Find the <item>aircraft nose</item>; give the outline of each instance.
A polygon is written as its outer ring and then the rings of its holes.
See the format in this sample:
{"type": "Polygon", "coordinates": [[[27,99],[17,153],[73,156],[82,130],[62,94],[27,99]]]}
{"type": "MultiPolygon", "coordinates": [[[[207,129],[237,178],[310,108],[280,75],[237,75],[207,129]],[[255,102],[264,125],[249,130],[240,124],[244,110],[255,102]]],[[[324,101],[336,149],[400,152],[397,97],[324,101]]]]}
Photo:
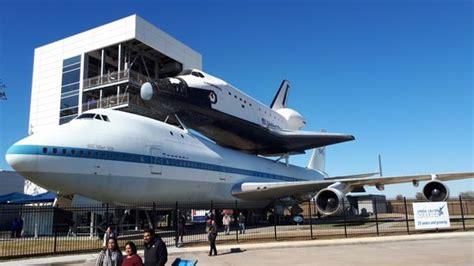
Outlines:
{"type": "Polygon", "coordinates": [[[37,146],[21,144],[25,143],[25,139],[18,142],[11,146],[7,151],[6,156],[6,160],[9,165],[16,171],[21,173],[22,172],[30,172],[35,171],[37,164],[37,160],[38,148],[37,146]]]}

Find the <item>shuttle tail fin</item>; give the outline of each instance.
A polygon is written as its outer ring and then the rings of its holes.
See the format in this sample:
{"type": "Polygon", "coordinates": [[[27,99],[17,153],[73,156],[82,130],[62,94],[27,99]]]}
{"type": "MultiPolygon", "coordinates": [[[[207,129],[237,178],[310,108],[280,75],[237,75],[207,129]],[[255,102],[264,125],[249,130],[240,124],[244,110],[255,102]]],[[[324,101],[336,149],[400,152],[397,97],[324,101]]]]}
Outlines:
{"type": "MultiPolygon", "coordinates": [[[[325,146],[318,148],[314,149],[311,157],[307,167],[309,169],[325,172],[326,152],[326,147],[325,146]]],[[[324,129],[322,129],[321,132],[328,132],[324,129]]]]}
{"type": "Polygon", "coordinates": [[[274,110],[276,110],[287,107],[288,96],[288,92],[290,87],[289,81],[287,80],[283,80],[271,104],[270,108],[274,110]]]}
{"type": "Polygon", "coordinates": [[[325,157],[326,147],[321,147],[313,150],[313,152],[309,162],[307,168],[320,171],[325,172],[325,161],[326,155],[325,157]]]}

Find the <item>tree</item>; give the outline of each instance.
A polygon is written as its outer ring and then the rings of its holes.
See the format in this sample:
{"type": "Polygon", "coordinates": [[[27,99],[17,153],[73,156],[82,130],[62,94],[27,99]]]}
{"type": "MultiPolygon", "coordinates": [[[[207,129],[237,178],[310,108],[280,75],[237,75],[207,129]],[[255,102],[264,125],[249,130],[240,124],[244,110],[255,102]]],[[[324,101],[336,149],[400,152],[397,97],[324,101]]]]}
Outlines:
{"type": "Polygon", "coordinates": [[[7,87],[0,78],[0,100],[7,100],[6,91],[6,87],[7,87]]]}
{"type": "Polygon", "coordinates": [[[398,194],[395,199],[399,201],[403,200],[404,198],[402,194],[398,194]]]}
{"type": "Polygon", "coordinates": [[[416,199],[419,200],[425,200],[425,198],[422,192],[417,192],[415,196],[416,199]]]}
{"type": "Polygon", "coordinates": [[[459,195],[462,197],[460,198],[467,199],[474,199],[474,191],[468,191],[464,192],[460,192],[459,195]]]}

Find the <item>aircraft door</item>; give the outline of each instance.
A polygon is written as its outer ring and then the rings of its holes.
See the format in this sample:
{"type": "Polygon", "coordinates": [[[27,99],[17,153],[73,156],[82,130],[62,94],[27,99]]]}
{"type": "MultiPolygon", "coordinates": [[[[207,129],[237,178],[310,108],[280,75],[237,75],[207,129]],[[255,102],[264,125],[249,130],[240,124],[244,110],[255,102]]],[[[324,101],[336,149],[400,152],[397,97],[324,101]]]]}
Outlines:
{"type": "Polygon", "coordinates": [[[160,156],[160,148],[158,147],[151,147],[150,150],[151,159],[150,166],[151,174],[161,174],[162,172],[162,159],[160,156]]]}
{"type": "Polygon", "coordinates": [[[224,166],[225,168],[224,162],[222,158],[219,158],[218,162],[221,169],[221,171],[219,171],[219,180],[222,181],[230,181],[231,177],[225,170],[224,172],[224,166]]]}

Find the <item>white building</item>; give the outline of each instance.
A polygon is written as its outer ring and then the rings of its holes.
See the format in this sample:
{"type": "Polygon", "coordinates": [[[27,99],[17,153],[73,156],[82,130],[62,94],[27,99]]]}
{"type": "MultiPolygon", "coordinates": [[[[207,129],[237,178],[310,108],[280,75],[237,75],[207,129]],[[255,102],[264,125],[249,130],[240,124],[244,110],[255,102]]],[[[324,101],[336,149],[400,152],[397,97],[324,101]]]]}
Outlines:
{"type": "Polygon", "coordinates": [[[184,69],[191,68],[202,69],[202,59],[201,55],[143,19],[136,15],[127,17],[66,38],[40,47],[35,49],[30,112],[29,133],[33,134],[69,121],[82,112],[96,107],[121,109],[150,116],[154,115],[140,108],[140,100],[137,94],[141,84],[147,80],[176,75],[184,69]]]}
{"type": "MultiPolygon", "coordinates": [[[[184,69],[193,68],[202,69],[202,58],[200,54],[138,16],[133,15],[37,48],[34,53],[34,61],[29,126],[30,135],[67,122],[83,112],[97,107],[118,109],[156,118],[161,118],[142,107],[139,92],[140,85],[147,80],[176,75],[184,69]]],[[[37,194],[45,191],[26,180],[24,189],[26,194],[37,194]]]]}

